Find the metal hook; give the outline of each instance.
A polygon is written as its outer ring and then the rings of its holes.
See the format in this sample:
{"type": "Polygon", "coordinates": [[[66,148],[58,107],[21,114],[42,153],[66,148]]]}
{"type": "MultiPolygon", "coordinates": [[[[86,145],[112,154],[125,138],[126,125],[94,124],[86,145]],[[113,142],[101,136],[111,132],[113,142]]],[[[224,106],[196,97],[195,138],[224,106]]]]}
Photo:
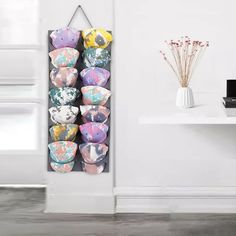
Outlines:
{"type": "Polygon", "coordinates": [[[81,5],[78,5],[73,14],[67,26],[68,27],[69,27],[78,10],[81,9],[82,12],[85,17],[91,28],[93,28],[93,27],[88,17],[83,9],[81,5]]]}

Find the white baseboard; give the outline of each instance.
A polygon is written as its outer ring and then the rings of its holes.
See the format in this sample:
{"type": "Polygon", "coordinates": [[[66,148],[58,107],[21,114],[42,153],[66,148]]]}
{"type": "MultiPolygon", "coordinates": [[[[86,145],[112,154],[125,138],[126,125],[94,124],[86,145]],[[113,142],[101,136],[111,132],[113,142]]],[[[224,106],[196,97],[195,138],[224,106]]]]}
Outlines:
{"type": "Polygon", "coordinates": [[[70,193],[60,194],[56,193],[58,194],[47,194],[46,208],[45,212],[48,213],[69,213],[90,214],[114,214],[114,197],[113,195],[105,194],[76,194],[70,193]]]}
{"type": "MultiPolygon", "coordinates": [[[[75,194],[72,193],[68,194],[47,194],[47,201],[46,212],[63,213],[101,214],[126,213],[236,213],[236,187],[180,187],[176,188],[142,187],[116,187],[114,190],[115,197],[109,194],[75,194]],[[115,205],[115,199],[116,201],[116,208],[115,205]]],[[[15,188],[44,188],[47,186],[40,184],[7,184],[9,185],[2,184],[0,187],[15,188]]]]}
{"type": "Polygon", "coordinates": [[[180,187],[176,188],[172,187],[171,188],[149,187],[117,187],[113,190],[116,197],[116,212],[119,213],[236,213],[236,187],[180,187]]]}

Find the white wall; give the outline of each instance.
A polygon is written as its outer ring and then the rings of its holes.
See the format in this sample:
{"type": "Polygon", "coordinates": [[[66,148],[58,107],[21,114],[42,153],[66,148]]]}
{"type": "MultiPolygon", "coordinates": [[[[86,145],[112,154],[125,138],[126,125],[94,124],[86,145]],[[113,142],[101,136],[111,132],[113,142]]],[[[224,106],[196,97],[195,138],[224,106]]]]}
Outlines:
{"type": "Polygon", "coordinates": [[[141,125],[138,121],[139,117],[149,114],[154,116],[158,109],[157,102],[172,99],[174,104],[178,85],[174,76],[159,54],[159,50],[164,48],[164,40],[175,39],[183,35],[187,35],[195,39],[209,40],[210,44],[200,64],[190,85],[194,91],[219,92],[224,96],[225,86],[225,77],[236,77],[235,51],[236,30],[234,25],[235,19],[234,10],[236,6],[235,1],[216,1],[206,0],[194,1],[182,0],[176,1],[146,0],[131,0],[121,1],[117,0],[115,6],[115,33],[116,79],[115,83],[116,93],[116,104],[115,108],[116,120],[116,126],[115,191],[117,195],[117,211],[122,212],[132,211],[161,212],[195,211],[206,212],[236,212],[236,155],[235,136],[236,126],[227,125],[178,125],[141,125]]]}

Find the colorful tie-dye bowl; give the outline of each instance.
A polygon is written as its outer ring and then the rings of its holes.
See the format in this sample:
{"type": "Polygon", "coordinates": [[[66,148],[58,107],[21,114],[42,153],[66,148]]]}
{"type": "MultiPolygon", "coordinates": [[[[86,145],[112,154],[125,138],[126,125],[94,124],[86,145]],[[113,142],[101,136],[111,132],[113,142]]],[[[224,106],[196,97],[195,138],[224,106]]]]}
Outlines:
{"type": "Polygon", "coordinates": [[[104,29],[100,28],[96,29],[97,28],[89,28],[91,29],[87,29],[82,32],[82,36],[84,40],[84,44],[85,48],[93,47],[96,48],[105,48],[109,45],[112,40],[112,35],[104,29]]]}
{"type": "Polygon", "coordinates": [[[84,123],[93,122],[105,123],[107,120],[110,114],[110,110],[107,107],[98,105],[81,105],[80,108],[81,113],[82,117],[82,121],[83,119],[84,123]]]}
{"type": "Polygon", "coordinates": [[[68,105],[64,106],[60,106],[54,107],[49,108],[49,112],[51,117],[50,117],[52,122],[56,124],[71,124],[75,122],[77,118],[77,116],[79,112],[79,108],[73,106],[68,105]]]}
{"type": "Polygon", "coordinates": [[[56,48],[62,48],[66,47],[75,48],[78,42],[80,36],[80,32],[77,30],[73,28],[69,27],[65,27],[53,31],[50,35],[50,36],[52,40],[52,45],[56,48]]]}
{"type": "Polygon", "coordinates": [[[75,138],[78,131],[78,127],[80,127],[76,124],[62,124],[60,125],[56,125],[52,126],[49,130],[51,138],[54,141],[74,141],[75,138]]]}
{"type": "Polygon", "coordinates": [[[83,171],[89,174],[94,175],[102,173],[105,167],[105,163],[102,163],[98,165],[99,164],[89,164],[82,161],[82,163],[81,161],[83,171]]]}
{"type": "Polygon", "coordinates": [[[62,67],[75,67],[77,61],[79,56],[79,52],[76,49],[72,48],[66,47],[64,48],[56,49],[50,52],[49,55],[51,59],[51,64],[52,62],[53,66],[57,68],[62,67]]]}
{"type": "Polygon", "coordinates": [[[65,163],[71,162],[75,157],[78,146],[76,143],[69,141],[59,141],[55,142],[48,144],[48,147],[50,151],[50,156],[53,161],[64,164],[65,163]]]}
{"type": "Polygon", "coordinates": [[[66,87],[62,88],[52,88],[49,92],[50,98],[51,96],[51,102],[54,103],[52,104],[57,106],[66,105],[73,105],[78,97],[79,97],[80,93],[78,89],[69,87],[66,87]]]}
{"type": "Polygon", "coordinates": [[[100,162],[106,158],[106,154],[108,150],[108,146],[107,146],[104,144],[86,143],[82,143],[84,144],[80,144],[79,147],[80,152],[85,163],[93,164],[96,163],[100,162]]]}
{"type": "Polygon", "coordinates": [[[102,87],[98,86],[85,86],[81,88],[81,91],[83,95],[83,103],[86,105],[105,105],[107,101],[111,95],[111,91],[108,90],[102,87]]]}
{"type": "Polygon", "coordinates": [[[50,75],[51,81],[54,86],[58,88],[63,87],[73,87],[76,85],[78,74],[78,72],[76,68],[68,67],[63,67],[59,68],[53,68],[50,73],[50,75]]]}
{"type": "Polygon", "coordinates": [[[83,52],[82,57],[83,55],[83,61],[86,67],[100,67],[104,68],[108,65],[111,60],[110,52],[108,50],[100,48],[88,48],[83,52]]]}
{"type": "Polygon", "coordinates": [[[99,86],[104,87],[107,83],[108,80],[110,76],[110,72],[107,70],[102,68],[96,67],[89,67],[91,68],[87,68],[81,71],[80,74],[81,77],[84,85],[87,86],[99,86]]]}
{"type": "Polygon", "coordinates": [[[106,140],[107,136],[107,132],[109,128],[108,127],[106,124],[94,122],[88,122],[90,123],[83,124],[79,126],[80,131],[82,135],[82,140],[87,143],[91,142],[92,143],[102,143],[106,140]]]}
{"type": "Polygon", "coordinates": [[[51,168],[56,172],[61,173],[67,173],[71,172],[73,168],[75,163],[74,161],[67,163],[63,164],[51,161],[50,164],[51,168]]]}

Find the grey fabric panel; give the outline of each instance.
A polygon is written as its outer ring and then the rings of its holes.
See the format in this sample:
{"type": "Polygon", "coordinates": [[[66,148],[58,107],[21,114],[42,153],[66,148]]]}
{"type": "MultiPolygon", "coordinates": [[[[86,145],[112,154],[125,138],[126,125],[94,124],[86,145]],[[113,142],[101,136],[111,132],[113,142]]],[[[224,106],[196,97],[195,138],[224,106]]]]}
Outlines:
{"type": "MultiPolygon", "coordinates": [[[[79,74],[82,69],[86,68],[87,67],[83,65],[82,58],[82,52],[84,51],[83,40],[81,36],[80,38],[76,47],[76,48],[80,53],[80,54],[79,58],[75,67],[78,70],[79,74]]],[[[108,135],[106,140],[105,143],[109,148],[106,158],[105,162],[106,162],[105,168],[103,172],[109,172],[109,167],[110,139],[110,115],[109,118],[107,122],[106,123],[109,127],[108,135]]],[[[82,171],[81,161],[82,159],[79,149],[78,150],[75,159],[75,163],[74,167],[72,171],[82,171]]],[[[48,76],[49,86],[49,90],[56,87],[51,83],[50,77],[49,75],[51,70],[54,68],[52,64],[49,55],[48,57],[49,69],[48,76]]],[[[55,49],[52,44],[51,41],[50,35],[52,31],[53,30],[49,30],[48,33],[48,52],[52,51],[55,49]]],[[[78,132],[77,137],[75,141],[78,145],[81,143],[83,143],[80,132],[78,132]]],[[[82,100],[82,94],[77,100],[74,106],[80,107],[78,106],[83,105],[82,100]]],[[[83,85],[81,80],[79,76],[75,87],[80,90],[80,89],[83,85]]],[[[80,111],[77,118],[75,124],[83,124],[83,120],[82,122],[80,111]]],[[[54,125],[50,118],[50,114],[48,112],[48,131],[50,127],[54,125]]],[[[48,151],[48,171],[53,171],[50,165],[49,149],[48,151]]],[[[104,87],[110,90],[111,76],[106,86],[104,87]]],[[[53,106],[49,97],[48,102],[48,108],[49,108],[53,106]]],[[[51,140],[50,133],[48,136],[48,143],[54,142],[51,140]]],[[[110,71],[111,66],[110,67],[110,63],[104,68],[110,71]]],[[[109,108],[110,108],[110,98],[105,106],[109,108]]],[[[106,49],[110,51],[111,54],[111,43],[106,49]]],[[[107,31],[111,33],[113,32],[109,31],[107,31]]]]}

